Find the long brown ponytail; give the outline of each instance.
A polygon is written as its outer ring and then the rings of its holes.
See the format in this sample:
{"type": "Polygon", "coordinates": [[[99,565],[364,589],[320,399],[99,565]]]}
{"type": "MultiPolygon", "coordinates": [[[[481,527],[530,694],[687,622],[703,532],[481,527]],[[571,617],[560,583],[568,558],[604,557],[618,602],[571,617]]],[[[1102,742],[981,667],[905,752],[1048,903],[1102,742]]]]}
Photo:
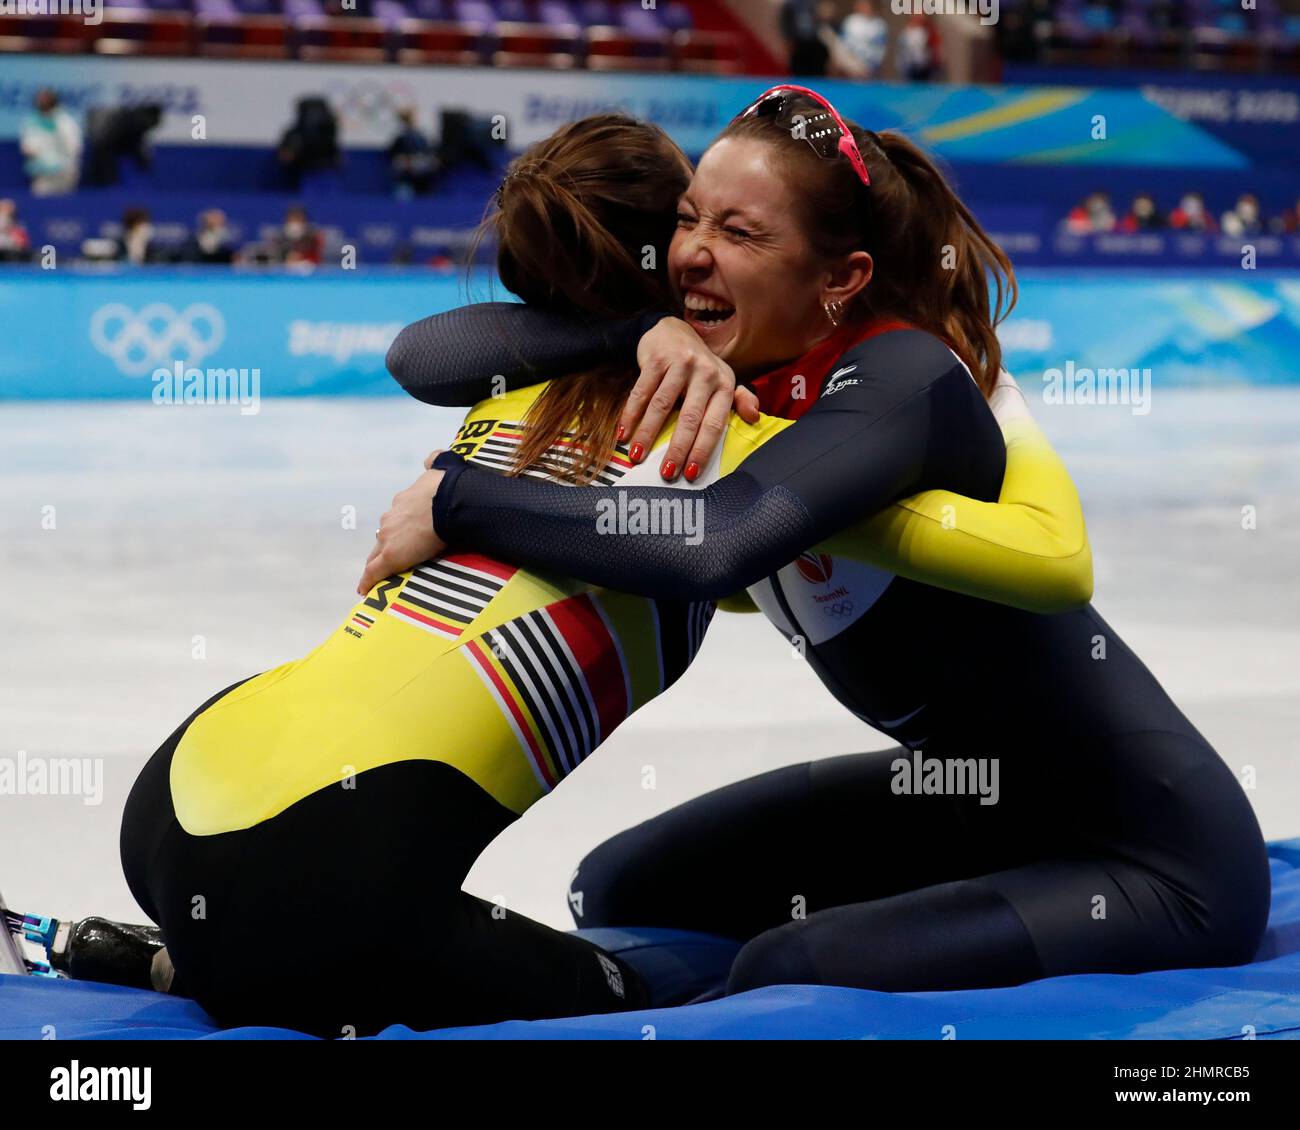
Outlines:
{"type": "MultiPolygon", "coordinates": [[[[572,123],[526,151],[512,163],[479,234],[496,234],[498,273],[505,287],[531,305],[602,318],[629,316],[671,304],[666,268],[668,245],[674,229],[677,203],[692,175],[687,158],[661,129],[620,114],[601,114],[572,123]]],[[[551,383],[528,411],[526,433],[515,458],[515,475],[538,463],[558,440],[567,436],[572,460],[545,464],[551,471],[578,483],[591,482],[614,446],[616,421],[637,374],[630,365],[612,365],[551,383]]]]}
{"type": "MultiPolygon", "coordinates": [[[[1002,362],[996,327],[1017,301],[1017,286],[1010,261],[957,196],[931,159],[902,134],[890,131],[875,134],[848,122],[868,169],[872,185],[864,187],[846,159],[825,160],[771,116],[752,115],[732,123],[721,136],[753,138],[773,146],[801,207],[803,227],[817,253],[833,260],[860,249],[869,252],[875,261],[872,279],[847,313],[852,317],[891,317],[910,323],[944,340],[968,366],[986,397],[992,394],[1002,362]]],[[[819,106],[801,97],[809,119],[820,112],[819,106]]]]}

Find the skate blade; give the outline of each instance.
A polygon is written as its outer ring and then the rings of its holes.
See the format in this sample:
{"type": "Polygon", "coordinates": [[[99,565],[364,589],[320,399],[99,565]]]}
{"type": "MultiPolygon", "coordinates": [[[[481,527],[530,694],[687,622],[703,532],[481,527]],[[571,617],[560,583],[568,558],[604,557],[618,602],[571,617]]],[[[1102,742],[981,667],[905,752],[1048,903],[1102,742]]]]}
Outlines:
{"type": "Polygon", "coordinates": [[[9,926],[7,918],[4,916],[5,906],[2,894],[0,894],[0,927],[0,974],[28,975],[27,963],[9,926]]]}

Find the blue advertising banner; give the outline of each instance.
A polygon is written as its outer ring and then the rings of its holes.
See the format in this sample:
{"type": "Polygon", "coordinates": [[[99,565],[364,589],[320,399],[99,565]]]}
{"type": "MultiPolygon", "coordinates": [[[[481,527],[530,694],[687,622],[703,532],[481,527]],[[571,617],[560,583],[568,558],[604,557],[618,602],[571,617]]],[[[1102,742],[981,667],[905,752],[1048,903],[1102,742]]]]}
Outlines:
{"type": "Polygon", "coordinates": [[[191,368],[256,373],[260,395],[387,393],[396,390],[383,364],[388,345],[405,323],[468,301],[461,275],[424,272],[324,272],[314,275],[236,273],[223,268],[178,271],[151,269],[93,272],[31,270],[0,272],[0,315],[6,347],[0,351],[0,398],[150,398],[157,373],[191,368]]]}
{"type": "Polygon", "coordinates": [[[1176,117],[1213,136],[1257,165],[1279,164],[1294,169],[1300,145],[1300,77],[1169,70],[1148,72],[1108,68],[1068,69],[1009,65],[1004,71],[1007,82],[1092,87],[1122,87],[1135,91],[1176,117]]]}
{"type": "Polygon", "coordinates": [[[1296,349],[1300,347],[1300,275],[1263,276],[1239,270],[1190,274],[1164,272],[1112,274],[1071,271],[1035,271],[1021,273],[1021,301],[1000,331],[1008,368],[1020,378],[1035,379],[1047,371],[1108,368],[1149,369],[1152,383],[1162,386],[1280,385],[1300,383],[1296,349]]]}
{"type": "MultiPolygon", "coordinates": [[[[70,110],[81,115],[90,107],[154,102],[164,107],[164,119],[153,140],[162,145],[272,146],[287,125],[296,99],[313,94],[330,99],[340,119],[340,142],[347,148],[383,148],[392,138],[397,109],[413,106],[426,121],[439,108],[461,108],[498,121],[507,146],[520,150],[567,122],[602,110],[621,109],[662,125],[688,153],[701,153],[727,122],[772,81],[766,78],[724,78],[678,74],[671,76],[545,71],[501,71],[479,68],[428,68],[204,60],[118,60],[100,57],[24,57],[0,56],[0,141],[15,139],[38,87],[55,86],[70,110]]],[[[1184,121],[1135,90],[1098,89],[1092,86],[960,86],[941,84],[863,83],[827,80],[817,85],[848,116],[873,129],[901,128],[949,160],[1078,165],[1125,165],[1236,168],[1248,166],[1249,159],[1193,122],[1184,121]]]]}
{"type": "MultiPolygon", "coordinates": [[[[383,366],[387,347],[402,325],[471,300],[492,298],[486,275],[467,288],[462,277],[421,271],[336,271],[312,276],[148,269],[107,273],[13,269],[0,273],[0,321],[6,347],[0,354],[0,398],[121,398],[185,404],[186,391],[225,385],[246,411],[256,411],[255,397],[309,394],[373,395],[399,392],[383,366]]],[[[1197,273],[1125,275],[1024,271],[1019,306],[1002,330],[1008,368],[1031,381],[1050,370],[1108,367],[1151,370],[1151,382],[1162,385],[1300,384],[1300,274],[1264,276],[1238,270],[1197,273]]]]}

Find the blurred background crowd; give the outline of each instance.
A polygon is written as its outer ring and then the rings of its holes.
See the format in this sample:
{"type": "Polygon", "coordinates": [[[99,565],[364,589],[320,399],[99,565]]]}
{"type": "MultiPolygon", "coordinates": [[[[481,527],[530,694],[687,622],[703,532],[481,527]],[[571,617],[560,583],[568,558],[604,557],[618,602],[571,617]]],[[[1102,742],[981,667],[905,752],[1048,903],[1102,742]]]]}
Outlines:
{"type": "MultiPolygon", "coordinates": [[[[980,90],[1043,87],[969,131],[979,141],[943,154],[970,203],[1013,253],[1041,263],[1079,254],[1079,240],[1108,235],[1098,255],[1132,252],[1112,237],[1172,232],[1224,239],[1292,236],[1297,230],[1296,132],[1278,133],[1272,160],[1260,131],[1279,124],[1300,132],[1300,0],[1001,0],[996,6],[915,4],[905,0],[236,0],[110,0],[98,25],[74,17],[0,15],[0,61],[23,53],[64,68],[75,60],[113,61],[128,82],[96,81],[71,92],[57,81],[0,83],[0,109],[16,124],[0,141],[0,261],[36,260],[45,246],[83,262],[311,267],[335,263],[351,246],[359,262],[446,268],[458,257],[511,150],[479,99],[460,97],[456,71],[562,75],[732,77],[793,75],[808,83],[833,79],[866,87],[895,83],[914,87],[913,102],[899,105],[900,122],[867,122],[875,128],[925,119],[947,97],[976,99],[980,90]],[[1131,153],[1114,167],[1072,154],[998,152],[998,132],[1053,96],[1045,88],[1081,82],[1147,96],[1231,146],[1253,141],[1247,185],[1239,161],[1205,173],[1163,154],[1159,176],[1135,168],[1131,153]],[[321,64],[321,85],[283,101],[273,83],[258,114],[277,125],[273,144],[184,137],[187,89],[167,76],[234,61],[245,63],[251,84],[273,67],[321,64]],[[391,76],[340,93],[336,72],[349,67],[391,76]],[[184,67],[156,81],[135,81],[143,66],[163,66],[184,67]],[[358,115],[365,116],[366,144],[348,143],[358,115]],[[438,74],[438,94],[428,96],[430,73],[438,74]],[[1223,83],[1211,106],[1206,87],[1223,83]]],[[[553,108],[531,97],[528,111],[558,121],[609,104],[576,96],[553,108]]]]}

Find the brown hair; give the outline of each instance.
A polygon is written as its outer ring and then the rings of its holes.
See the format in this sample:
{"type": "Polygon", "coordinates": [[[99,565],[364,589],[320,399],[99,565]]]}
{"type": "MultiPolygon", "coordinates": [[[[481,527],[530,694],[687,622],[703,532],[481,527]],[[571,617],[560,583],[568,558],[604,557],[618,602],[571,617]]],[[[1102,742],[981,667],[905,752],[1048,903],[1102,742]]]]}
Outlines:
{"type": "MultiPolygon", "coordinates": [[[[505,287],[530,305],[598,317],[629,317],[671,303],[666,264],[679,199],[692,176],[688,159],[661,129],[620,114],[600,114],[569,124],[513,161],[478,236],[496,235],[498,273],[505,287]]],[[[633,366],[607,365],[551,384],[528,410],[525,435],[511,473],[518,474],[542,460],[548,450],[568,432],[574,458],[562,466],[550,462],[547,469],[577,483],[591,482],[614,447],[617,416],[637,376],[633,366]]]]}
{"type": "MultiPolygon", "coordinates": [[[[822,159],[805,140],[796,140],[775,115],[752,115],[733,122],[720,136],[755,139],[777,148],[782,168],[795,190],[802,221],[815,253],[833,260],[863,249],[874,261],[873,277],[846,312],[850,318],[892,317],[924,329],[945,341],[970,369],[986,397],[992,394],[1001,365],[1001,349],[994,329],[1016,302],[1017,286],[1010,261],[953,191],[938,168],[922,150],[898,132],[873,133],[847,122],[869,171],[871,186],[864,187],[847,159],[822,159]],[[990,303],[990,281],[995,288],[996,300],[990,303]]],[[[812,119],[822,107],[799,95],[789,108],[812,119]]]]}

